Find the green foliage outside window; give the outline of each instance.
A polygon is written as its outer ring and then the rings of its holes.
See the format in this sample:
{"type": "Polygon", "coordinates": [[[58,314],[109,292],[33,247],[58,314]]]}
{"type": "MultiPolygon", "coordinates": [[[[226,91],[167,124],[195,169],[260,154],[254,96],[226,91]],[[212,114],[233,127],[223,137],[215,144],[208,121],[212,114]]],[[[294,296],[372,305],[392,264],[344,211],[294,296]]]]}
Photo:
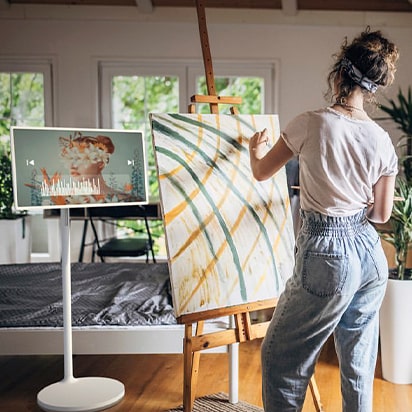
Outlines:
{"type": "MultiPolygon", "coordinates": [[[[264,79],[257,77],[215,77],[215,87],[217,95],[222,96],[242,97],[242,103],[237,107],[240,114],[256,114],[263,113],[263,95],[264,79]]],[[[198,84],[197,86],[198,94],[207,95],[207,91],[206,78],[203,76],[198,79],[198,84]]],[[[199,113],[210,113],[209,105],[205,104],[201,104],[199,107],[199,113]]],[[[230,105],[222,105],[218,108],[220,113],[230,113],[230,105]]]]}
{"type": "Polygon", "coordinates": [[[43,74],[39,73],[16,73],[0,72],[0,218],[5,219],[13,219],[23,213],[16,213],[13,206],[13,199],[12,176],[10,154],[10,127],[16,125],[44,126],[44,93],[43,74]]]}
{"type": "Polygon", "coordinates": [[[158,197],[158,186],[154,154],[152,143],[151,132],[149,121],[149,114],[152,112],[162,113],[163,112],[178,112],[178,79],[175,77],[143,76],[117,76],[113,78],[112,87],[112,110],[113,128],[118,129],[128,129],[143,130],[146,141],[146,146],[147,160],[149,168],[149,180],[150,194],[154,197],[158,197]]]}
{"type": "Polygon", "coordinates": [[[44,99],[44,82],[42,73],[18,73],[0,72],[0,153],[4,153],[8,154],[10,150],[10,128],[15,125],[24,126],[44,126],[44,114],[45,110],[44,99]]]}

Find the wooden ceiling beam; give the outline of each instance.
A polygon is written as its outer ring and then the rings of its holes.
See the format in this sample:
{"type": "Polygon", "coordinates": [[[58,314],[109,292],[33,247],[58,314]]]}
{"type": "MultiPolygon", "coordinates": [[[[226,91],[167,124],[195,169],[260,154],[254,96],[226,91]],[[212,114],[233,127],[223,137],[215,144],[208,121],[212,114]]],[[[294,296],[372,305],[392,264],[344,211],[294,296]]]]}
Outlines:
{"type": "MultiPolygon", "coordinates": [[[[214,8],[261,9],[283,10],[284,14],[291,15],[299,11],[308,10],[349,11],[370,11],[393,12],[412,12],[412,0],[305,0],[204,0],[205,9],[214,8]]],[[[133,6],[146,3],[145,7],[150,11],[150,3],[153,9],[163,7],[195,7],[195,0],[88,0],[8,0],[8,4],[22,4],[33,5],[37,4],[64,5],[90,5],[133,6]]],[[[7,4],[7,0],[0,0],[0,2],[7,4]]],[[[142,11],[144,6],[140,6],[142,11]]]]}
{"type": "Polygon", "coordinates": [[[145,14],[149,14],[153,12],[153,5],[152,0],[135,0],[136,4],[138,8],[138,11],[145,14]]]}
{"type": "Polygon", "coordinates": [[[287,16],[294,16],[297,14],[298,10],[297,0],[282,0],[282,9],[283,13],[287,16]]]}

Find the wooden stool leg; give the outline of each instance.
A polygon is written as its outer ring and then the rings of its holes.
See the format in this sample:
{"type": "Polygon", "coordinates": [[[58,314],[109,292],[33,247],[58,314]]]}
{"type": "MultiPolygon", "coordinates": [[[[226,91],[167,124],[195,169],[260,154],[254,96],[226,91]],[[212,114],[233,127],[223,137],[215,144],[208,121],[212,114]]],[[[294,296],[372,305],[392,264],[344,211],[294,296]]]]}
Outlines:
{"type": "Polygon", "coordinates": [[[309,387],[311,392],[316,412],[324,412],[323,405],[322,407],[320,395],[316,381],[314,376],[312,376],[309,383],[309,387]]]}

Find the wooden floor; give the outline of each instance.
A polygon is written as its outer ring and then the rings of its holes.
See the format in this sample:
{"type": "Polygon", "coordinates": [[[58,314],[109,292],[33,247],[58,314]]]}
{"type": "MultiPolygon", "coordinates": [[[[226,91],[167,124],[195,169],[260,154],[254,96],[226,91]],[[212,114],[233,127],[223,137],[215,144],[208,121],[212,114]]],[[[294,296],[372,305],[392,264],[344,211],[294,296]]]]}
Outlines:
{"type": "MultiPolygon", "coordinates": [[[[125,384],[126,396],[119,404],[106,411],[113,412],[147,412],[164,411],[182,404],[183,355],[161,355],[99,355],[74,357],[74,368],[75,376],[106,376],[118,379],[125,384]]],[[[0,412],[41,412],[36,403],[37,392],[46,386],[62,379],[63,369],[63,356],[29,356],[7,357],[0,357],[0,412]]],[[[260,340],[240,344],[240,368],[239,399],[261,407],[260,340]]],[[[340,412],[339,375],[336,357],[333,347],[333,342],[329,341],[322,352],[315,374],[325,412],[340,412]]],[[[412,385],[395,385],[382,380],[378,362],[374,388],[374,412],[412,412],[412,385]]],[[[206,354],[201,356],[200,371],[197,396],[221,392],[228,392],[228,363],[226,354],[206,354]]],[[[315,411],[311,397],[307,395],[303,412],[311,412],[315,411]]]]}

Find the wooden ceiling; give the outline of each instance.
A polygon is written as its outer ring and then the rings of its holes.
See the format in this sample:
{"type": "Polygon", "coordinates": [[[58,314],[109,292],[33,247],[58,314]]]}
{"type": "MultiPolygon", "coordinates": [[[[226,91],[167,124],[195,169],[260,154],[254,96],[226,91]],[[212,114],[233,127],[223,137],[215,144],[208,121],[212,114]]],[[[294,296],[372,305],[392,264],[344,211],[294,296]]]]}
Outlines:
{"type": "MultiPolygon", "coordinates": [[[[204,8],[211,8],[267,9],[290,10],[318,10],[341,11],[369,11],[392,12],[412,12],[412,0],[203,0],[204,8]]],[[[11,4],[16,4],[35,5],[39,4],[58,5],[111,6],[133,6],[140,7],[143,12],[150,12],[157,7],[195,7],[196,4],[195,0],[4,0],[11,4]]]]}

